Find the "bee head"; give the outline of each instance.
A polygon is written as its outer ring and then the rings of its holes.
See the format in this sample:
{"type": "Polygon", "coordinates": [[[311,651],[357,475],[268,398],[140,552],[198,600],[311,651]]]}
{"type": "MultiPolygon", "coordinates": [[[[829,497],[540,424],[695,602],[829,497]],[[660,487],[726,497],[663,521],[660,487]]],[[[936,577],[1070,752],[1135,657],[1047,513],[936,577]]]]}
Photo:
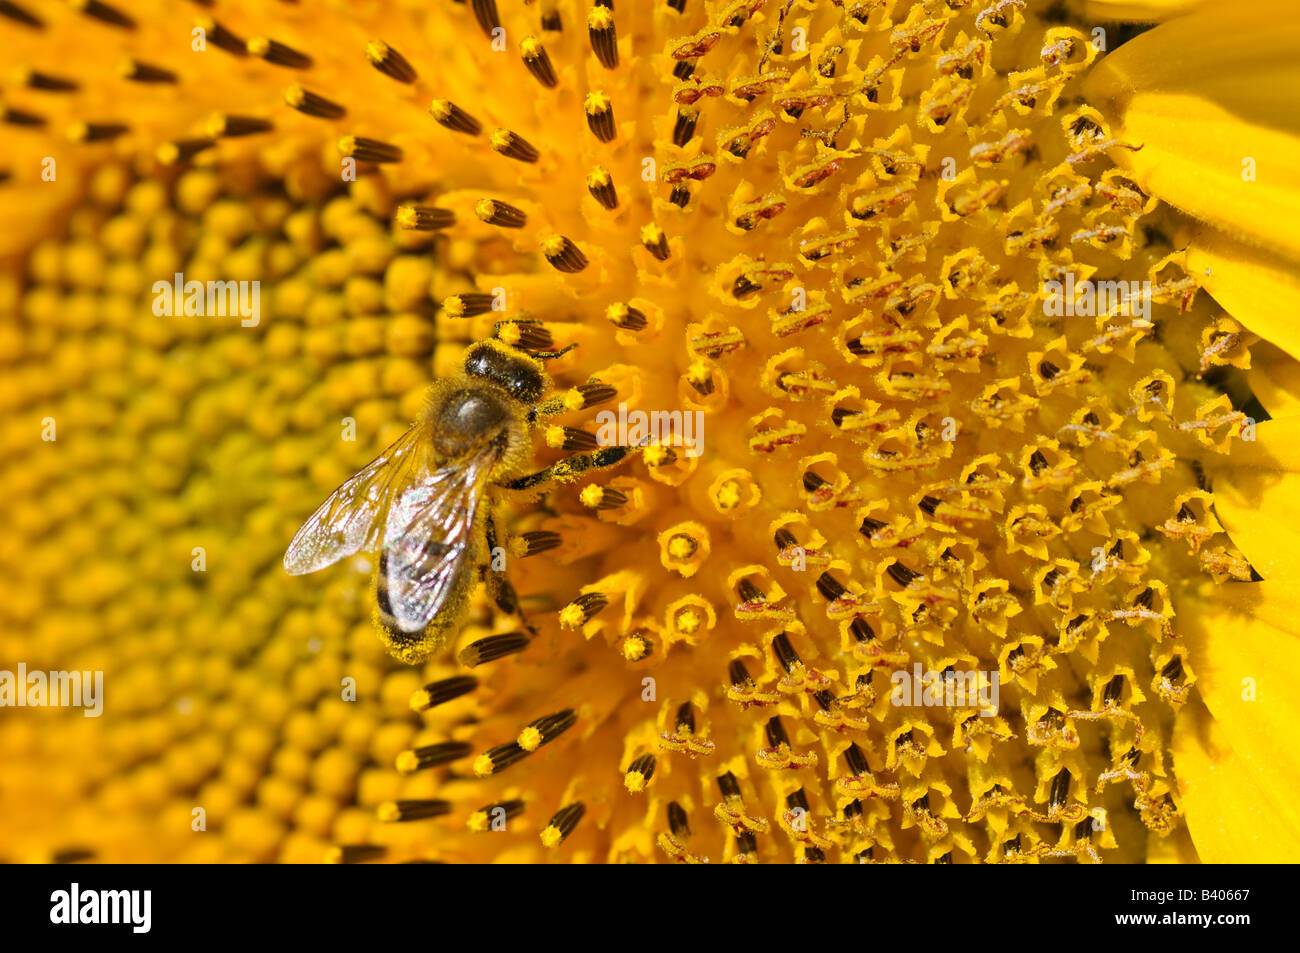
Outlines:
{"type": "Polygon", "coordinates": [[[537,362],[519,352],[514,352],[491,340],[472,345],[467,352],[464,369],[467,374],[488,380],[505,390],[514,399],[526,404],[533,404],[540,399],[545,388],[545,376],[537,362]]]}

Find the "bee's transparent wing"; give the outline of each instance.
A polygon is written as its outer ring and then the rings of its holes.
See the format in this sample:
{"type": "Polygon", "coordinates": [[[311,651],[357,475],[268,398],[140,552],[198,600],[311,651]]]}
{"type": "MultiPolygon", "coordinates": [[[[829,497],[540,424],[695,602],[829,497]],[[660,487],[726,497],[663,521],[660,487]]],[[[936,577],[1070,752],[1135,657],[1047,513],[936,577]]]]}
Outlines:
{"type": "Polygon", "coordinates": [[[285,554],[284,567],[289,574],[298,575],[314,572],[358,552],[379,550],[381,544],[385,514],[393,500],[395,491],[407,481],[418,453],[421,427],[411,428],[364,468],[340,486],[313,514],[296,533],[285,554]]]}
{"type": "Polygon", "coordinates": [[[472,545],[476,513],[483,491],[483,483],[499,453],[490,447],[456,465],[439,469],[403,492],[393,506],[388,522],[384,547],[387,557],[387,588],[393,617],[403,631],[414,632],[423,629],[446,604],[466,566],[472,545]]]}

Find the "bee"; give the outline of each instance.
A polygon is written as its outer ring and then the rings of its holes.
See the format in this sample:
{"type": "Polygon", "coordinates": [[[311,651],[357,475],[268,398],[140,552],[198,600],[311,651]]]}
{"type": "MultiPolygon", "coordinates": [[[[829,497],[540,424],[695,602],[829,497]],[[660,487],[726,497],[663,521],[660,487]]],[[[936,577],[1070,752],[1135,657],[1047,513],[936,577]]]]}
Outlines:
{"type": "MultiPolygon", "coordinates": [[[[532,432],[539,420],[568,410],[585,408],[614,396],[615,390],[594,380],[575,389],[579,401],[558,397],[539,403],[551,383],[541,362],[570,350],[528,352],[492,338],[469,347],[461,375],[434,382],[416,423],[363,469],[338,487],[298,530],[284,555],[284,570],[293,575],[312,573],[361,552],[379,552],[376,591],[378,628],[391,654],[411,665],[422,661],[443,645],[464,617],[469,595],[478,579],[487,581],[498,609],[519,615],[518,597],[502,573],[487,572],[498,538],[491,487],[527,491],[555,479],[571,479],[588,469],[613,465],[627,455],[628,448],[612,446],[564,459],[538,472],[522,475],[530,456],[532,432]]],[[[533,329],[533,340],[549,342],[549,333],[533,329]]]]}

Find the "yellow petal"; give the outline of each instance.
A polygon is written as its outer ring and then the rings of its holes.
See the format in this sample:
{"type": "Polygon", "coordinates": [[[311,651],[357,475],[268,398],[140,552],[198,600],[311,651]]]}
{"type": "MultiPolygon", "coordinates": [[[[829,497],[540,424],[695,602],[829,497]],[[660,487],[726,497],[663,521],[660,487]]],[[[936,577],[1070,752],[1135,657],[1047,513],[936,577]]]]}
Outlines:
{"type": "Polygon", "coordinates": [[[1201,227],[1194,232],[1188,251],[1188,265],[1193,275],[1224,309],[1248,329],[1262,336],[1295,357],[1300,358],[1300,323],[1294,319],[1295,302],[1300,299],[1300,265],[1288,259],[1232,239],[1213,229],[1201,227]]]}
{"type": "Polygon", "coordinates": [[[1300,165],[1300,57],[1300,22],[1292,0],[1259,0],[1253,3],[1217,3],[1204,6],[1139,35],[1101,60],[1087,80],[1086,96],[1111,118],[1115,137],[1142,148],[1138,151],[1115,149],[1112,154],[1149,192],[1233,237],[1300,261],[1300,192],[1293,173],[1300,165]],[[1243,179],[1253,167],[1255,182],[1243,179]]]}
{"type": "Polygon", "coordinates": [[[1185,619],[1182,630],[1190,651],[1190,662],[1197,676],[1197,688],[1233,751],[1240,768],[1251,775],[1253,785],[1270,799],[1280,820],[1300,833],[1300,807],[1293,798],[1300,783],[1300,692],[1293,675],[1300,663],[1300,583],[1268,582],[1251,584],[1230,584],[1214,587],[1209,601],[1185,619]]]}
{"type": "Polygon", "coordinates": [[[1256,427],[1256,441],[1234,440],[1227,456],[1221,459],[1211,458],[1204,463],[1213,480],[1215,510],[1220,522],[1259,574],[1268,580],[1300,579],[1300,418],[1290,417],[1263,422],[1256,427]]]}
{"type": "Polygon", "coordinates": [[[1206,863],[1271,863],[1300,861],[1300,833],[1281,819],[1273,804],[1255,784],[1250,773],[1242,770],[1239,758],[1223,738],[1222,732],[1203,705],[1189,703],[1178,716],[1174,737],[1174,765],[1178,776],[1183,810],[1198,855],[1206,863]]]}
{"type": "Polygon", "coordinates": [[[1300,362],[1278,348],[1266,342],[1259,342],[1251,347],[1252,366],[1247,375],[1248,384],[1270,417],[1277,418],[1300,416],[1300,362]]]}
{"type": "Polygon", "coordinates": [[[1128,20],[1144,22],[1159,21],[1197,7],[1208,0],[1087,0],[1085,5],[1086,15],[1090,20],[1128,20]]]}

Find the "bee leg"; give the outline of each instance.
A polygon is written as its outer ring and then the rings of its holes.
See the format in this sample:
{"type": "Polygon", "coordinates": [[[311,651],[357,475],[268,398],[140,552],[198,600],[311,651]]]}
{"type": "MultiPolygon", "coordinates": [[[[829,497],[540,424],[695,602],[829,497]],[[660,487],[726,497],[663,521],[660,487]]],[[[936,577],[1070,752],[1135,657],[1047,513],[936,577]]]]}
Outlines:
{"type": "Polygon", "coordinates": [[[636,448],[631,447],[614,446],[603,448],[592,453],[576,455],[557,462],[538,472],[509,480],[500,485],[507,490],[527,490],[553,480],[561,482],[566,482],[575,478],[587,470],[603,468],[617,464],[636,448]]]}
{"type": "Polygon", "coordinates": [[[519,618],[524,628],[535,635],[535,629],[524,617],[516,591],[505,574],[504,565],[506,551],[499,546],[494,517],[490,512],[485,519],[485,535],[489,558],[487,562],[480,567],[480,572],[497,608],[502,612],[519,618]],[[498,555],[501,559],[502,569],[496,569],[498,555]]]}

